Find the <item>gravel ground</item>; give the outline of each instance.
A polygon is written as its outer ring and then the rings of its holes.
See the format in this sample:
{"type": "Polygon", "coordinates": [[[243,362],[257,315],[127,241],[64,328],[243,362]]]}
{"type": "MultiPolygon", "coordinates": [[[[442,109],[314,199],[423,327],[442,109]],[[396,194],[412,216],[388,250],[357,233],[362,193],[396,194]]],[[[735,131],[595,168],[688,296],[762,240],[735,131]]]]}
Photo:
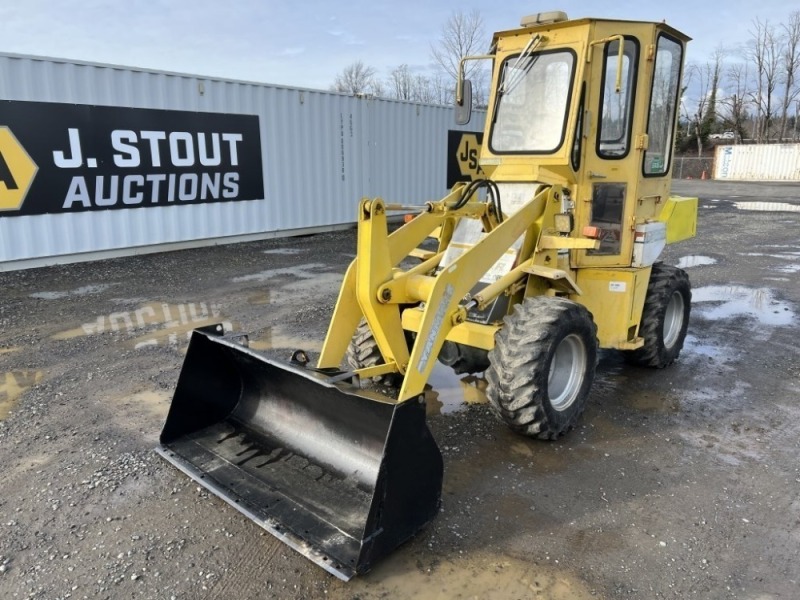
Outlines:
{"type": "Polygon", "coordinates": [[[442,512],[434,523],[369,574],[345,584],[333,578],[189,480],[153,453],[185,352],[187,333],[195,326],[218,322],[250,335],[252,347],[283,359],[296,346],[318,351],[342,275],[356,248],[353,231],[159,254],[0,274],[0,465],[0,598],[386,598],[390,597],[607,598],[797,598],[800,545],[800,362],[797,351],[800,256],[800,186],[678,181],[675,192],[701,197],[699,237],[668,248],[665,261],[686,267],[694,284],[693,315],[685,349],[676,365],[658,372],[626,366],[614,352],[603,352],[589,406],[577,429],[560,441],[547,443],[516,436],[491,416],[482,398],[483,380],[436,372],[428,422],[446,459],[442,512]]]}

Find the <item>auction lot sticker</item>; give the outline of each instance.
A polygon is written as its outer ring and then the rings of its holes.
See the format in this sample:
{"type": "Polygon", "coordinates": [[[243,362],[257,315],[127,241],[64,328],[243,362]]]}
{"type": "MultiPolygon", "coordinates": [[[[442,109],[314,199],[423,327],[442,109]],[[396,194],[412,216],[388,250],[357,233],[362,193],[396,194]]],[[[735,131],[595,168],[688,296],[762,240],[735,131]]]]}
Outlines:
{"type": "Polygon", "coordinates": [[[254,200],[264,198],[259,116],[247,115],[16,101],[0,101],[0,217],[41,214],[254,200]]]}

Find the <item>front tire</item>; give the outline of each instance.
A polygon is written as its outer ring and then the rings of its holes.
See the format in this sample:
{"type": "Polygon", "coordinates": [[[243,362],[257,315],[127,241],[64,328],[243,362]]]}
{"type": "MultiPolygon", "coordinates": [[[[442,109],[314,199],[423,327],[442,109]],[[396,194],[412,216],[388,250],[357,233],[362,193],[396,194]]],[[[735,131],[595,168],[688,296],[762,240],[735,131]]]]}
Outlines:
{"type": "MultiPolygon", "coordinates": [[[[384,364],[385,362],[374,336],[366,320],[362,318],[356,330],[346,351],[345,358],[346,363],[351,369],[355,370],[384,364]]],[[[402,380],[402,376],[398,373],[389,373],[371,378],[372,383],[389,387],[398,387],[402,380]]],[[[412,335],[409,332],[405,332],[406,341],[410,350],[414,342],[412,335]]]]}
{"type": "MultiPolygon", "coordinates": [[[[379,365],[385,362],[374,337],[365,319],[362,319],[359,324],[355,332],[347,349],[345,358],[347,363],[351,369],[355,370],[379,365]]],[[[372,378],[372,383],[379,384],[392,385],[395,381],[389,374],[372,378]]]]}
{"type": "Polygon", "coordinates": [[[487,395],[497,415],[518,433],[542,439],[556,439],[574,427],[584,410],[593,380],[597,361],[597,329],[588,310],[575,302],[555,297],[532,297],[515,306],[513,314],[504,317],[504,326],[496,335],[495,347],[489,354],[490,367],[486,371],[487,395]]]}
{"type": "Polygon", "coordinates": [[[636,350],[623,352],[627,362],[639,366],[655,368],[664,368],[676,360],[683,346],[688,327],[691,305],[691,290],[689,278],[685,271],[662,263],[655,263],[652,268],[639,331],[644,340],[644,346],[636,350]]]}

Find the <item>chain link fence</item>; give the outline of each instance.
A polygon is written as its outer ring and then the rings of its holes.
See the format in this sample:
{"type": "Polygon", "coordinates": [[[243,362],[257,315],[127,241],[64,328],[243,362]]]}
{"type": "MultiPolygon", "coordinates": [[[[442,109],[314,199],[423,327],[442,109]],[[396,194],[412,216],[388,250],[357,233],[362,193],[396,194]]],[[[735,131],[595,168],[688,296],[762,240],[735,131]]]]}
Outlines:
{"type": "Polygon", "coordinates": [[[712,178],[713,157],[690,157],[678,156],[674,158],[673,173],[673,178],[680,179],[702,179],[705,172],[705,178],[712,178]]]}

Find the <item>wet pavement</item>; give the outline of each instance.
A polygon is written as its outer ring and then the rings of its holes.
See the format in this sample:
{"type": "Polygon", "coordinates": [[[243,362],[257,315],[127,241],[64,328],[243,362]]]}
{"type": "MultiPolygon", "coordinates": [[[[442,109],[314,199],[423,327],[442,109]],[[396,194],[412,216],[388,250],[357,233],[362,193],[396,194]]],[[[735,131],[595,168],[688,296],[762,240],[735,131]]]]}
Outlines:
{"type": "Polygon", "coordinates": [[[219,322],[250,337],[251,348],[284,359],[295,347],[318,353],[342,275],[356,247],[352,231],[0,274],[0,464],[4,465],[0,503],[0,598],[552,598],[789,598],[797,596],[800,553],[800,366],[799,349],[800,185],[677,181],[675,192],[701,197],[698,238],[669,247],[663,259],[687,270],[693,285],[693,316],[684,349],[677,363],[663,370],[631,368],[614,352],[603,350],[587,411],[573,432],[551,444],[512,434],[488,409],[481,376],[458,376],[437,364],[426,395],[429,424],[445,458],[442,511],[431,525],[367,575],[344,585],[201,489],[153,453],[192,328],[219,322]]]}

